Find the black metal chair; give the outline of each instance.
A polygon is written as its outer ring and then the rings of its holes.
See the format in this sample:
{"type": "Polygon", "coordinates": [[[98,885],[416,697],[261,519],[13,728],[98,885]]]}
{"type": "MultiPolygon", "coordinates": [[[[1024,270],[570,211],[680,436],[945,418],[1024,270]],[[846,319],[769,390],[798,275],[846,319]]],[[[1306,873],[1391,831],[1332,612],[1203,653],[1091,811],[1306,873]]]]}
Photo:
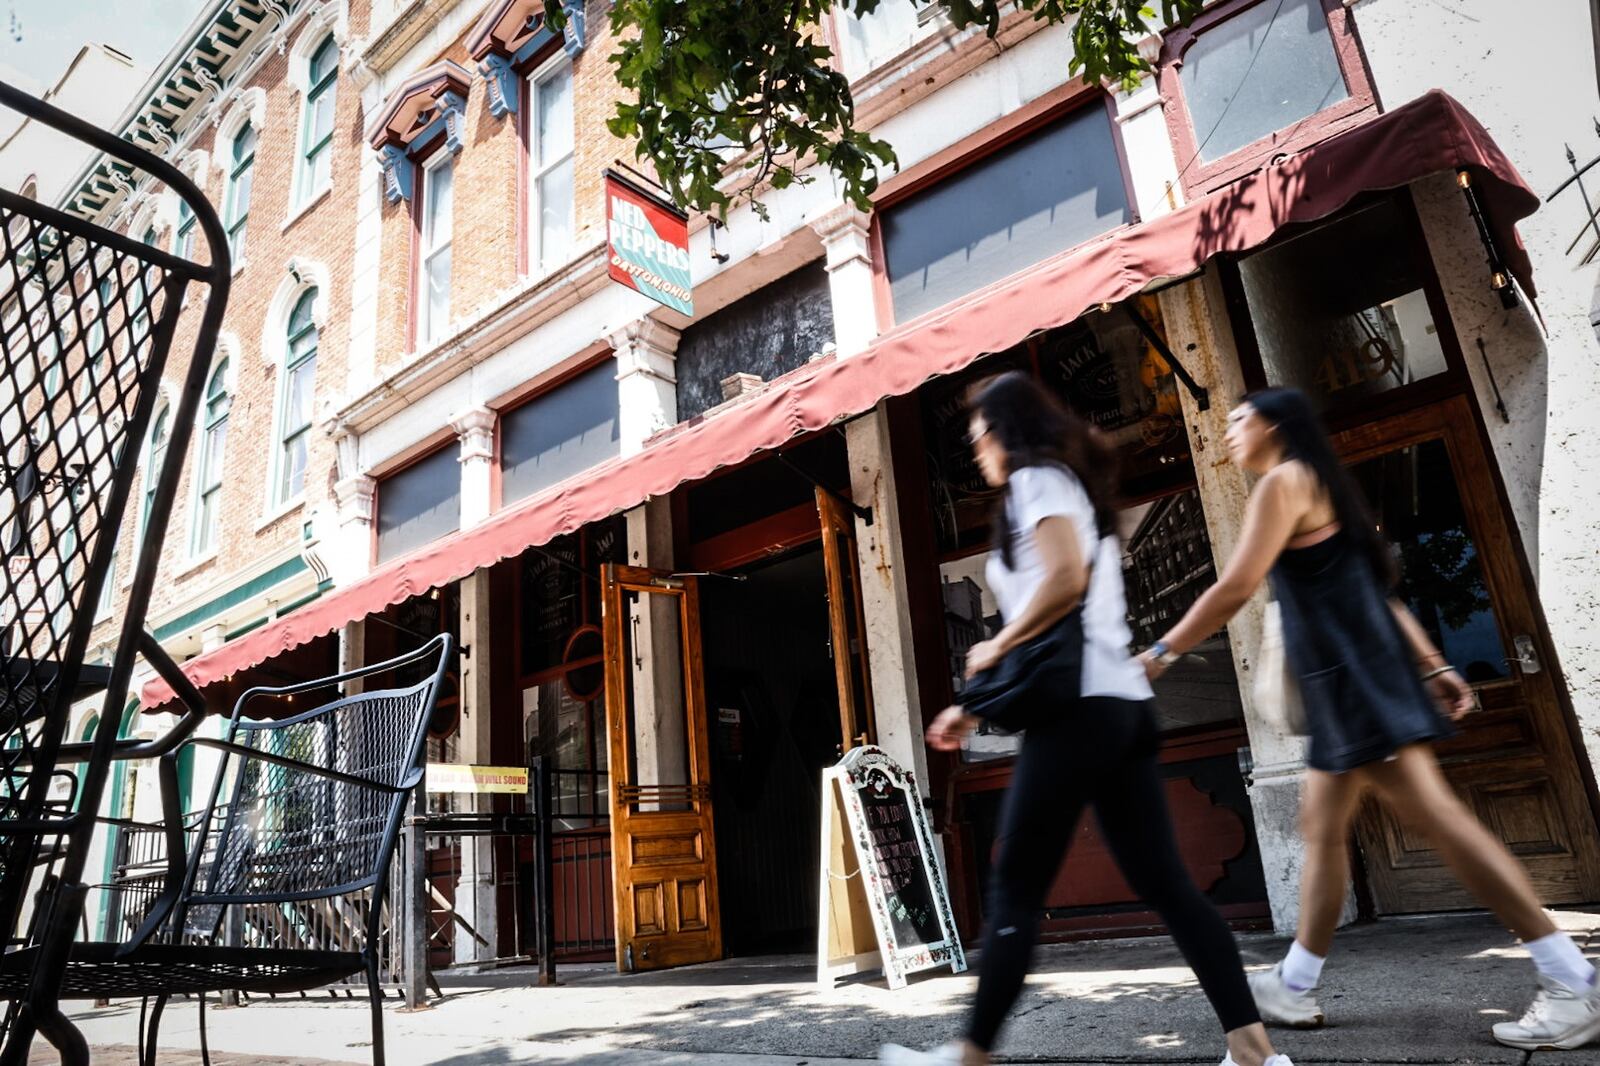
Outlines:
{"type": "Polygon", "coordinates": [[[200,998],[202,1052],[209,1063],[204,1008],[207,992],[289,993],[314,989],[364,972],[369,996],[375,1065],[385,1062],[379,953],[390,867],[410,796],[422,779],[427,731],[453,649],[452,637],[443,633],[410,653],[336,676],[280,687],[251,689],[240,697],[223,739],[194,737],[161,759],[160,776],[168,857],[164,887],[129,942],[74,944],[60,994],[65,999],[156,998],[147,1029],[139,1037],[141,1062],[154,1064],[161,1013],[173,994],[200,998]],[[205,818],[191,841],[179,805],[178,758],[190,746],[222,752],[205,818]],[[332,692],[332,700],[295,714],[301,696],[332,692]],[[291,715],[276,720],[247,717],[286,711],[291,715]],[[377,689],[370,682],[388,676],[391,682],[377,689]]]}
{"type": "Polygon", "coordinates": [[[0,1066],[22,1066],[39,1032],[74,1066],[90,1061],[83,1037],[59,1010],[59,992],[88,891],[84,871],[112,760],[165,755],[194,730],[205,711],[203,699],[144,627],[160,552],[226,304],[231,269],[225,233],[209,203],[187,178],[162,159],[0,82],[0,104],[103,154],[112,178],[105,187],[130,186],[140,171],[176,192],[192,211],[209,249],[209,263],[192,262],[0,188],[0,556],[0,901],[0,1001],[0,1066]],[[195,344],[173,411],[167,455],[147,500],[127,600],[109,665],[83,662],[116,552],[117,534],[128,520],[134,479],[187,289],[205,285],[195,344]],[[154,742],[118,740],[130,680],[140,654],[171,684],[186,708],[176,728],[154,742]],[[99,726],[85,743],[67,737],[72,703],[100,694],[99,726]]]}

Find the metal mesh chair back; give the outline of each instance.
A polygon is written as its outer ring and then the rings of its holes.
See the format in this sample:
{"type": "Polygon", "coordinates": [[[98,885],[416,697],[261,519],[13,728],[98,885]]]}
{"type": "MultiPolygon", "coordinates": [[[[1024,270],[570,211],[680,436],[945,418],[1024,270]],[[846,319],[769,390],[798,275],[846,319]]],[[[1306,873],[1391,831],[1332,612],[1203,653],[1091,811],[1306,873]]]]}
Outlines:
{"type": "MultiPolygon", "coordinates": [[[[0,189],[0,440],[0,636],[0,822],[29,821],[71,810],[72,777],[53,771],[53,752],[66,738],[70,709],[86,676],[81,666],[92,626],[108,605],[119,530],[123,524],[144,439],[158,403],[158,386],[186,286],[198,271],[191,264],[0,189]]],[[[18,875],[36,865],[43,833],[6,833],[0,840],[8,929],[14,929],[23,894],[18,875]]]]}
{"type": "MultiPolygon", "coordinates": [[[[242,750],[229,750],[218,777],[232,781],[229,801],[215,810],[199,847],[200,871],[186,897],[182,932],[188,937],[217,935],[226,905],[245,905],[244,943],[290,946],[293,930],[276,919],[291,912],[289,905],[376,888],[384,877],[409,790],[418,780],[427,727],[441,682],[448,640],[438,638],[406,658],[427,666],[424,680],[405,687],[386,688],[337,699],[327,705],[278,721],[244,720],[237,711],[228,738],[242,750]]],[[[295,690],[256,690],[256,696],[287,693],[298,699],[295,690]]],[[[248,692],[240,703],[241,710],[254,698],[248,692]]]]}

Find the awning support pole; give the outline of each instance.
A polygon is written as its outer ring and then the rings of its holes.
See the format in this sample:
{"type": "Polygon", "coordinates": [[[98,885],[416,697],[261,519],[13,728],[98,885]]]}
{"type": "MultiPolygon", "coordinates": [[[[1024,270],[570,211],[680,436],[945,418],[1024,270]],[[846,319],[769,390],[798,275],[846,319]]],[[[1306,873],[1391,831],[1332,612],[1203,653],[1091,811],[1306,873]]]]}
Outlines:
{"type": "Polygon", "coordinates": [[[873,522],[873,514],[870,507],[861,506],[823,483],[817,478],[794,462],[783,451],[775,451],[774,454],[780,463],[787,467],[814,487],[825,493],[841,506],[850,511],[866,525],[871,526],[873,522]]]}
{"type": "Polygon", "coordinates": [[[1210,407],[1208,390],[1200,385],[1171,351],[1165,340],[1136,309],[1130,299],[1121,304],[1124,311],[1137,327],[1148,343],[1152,345],[1172,369],[1191,395],[1199,411],[1207,411],[1210,407]]]}

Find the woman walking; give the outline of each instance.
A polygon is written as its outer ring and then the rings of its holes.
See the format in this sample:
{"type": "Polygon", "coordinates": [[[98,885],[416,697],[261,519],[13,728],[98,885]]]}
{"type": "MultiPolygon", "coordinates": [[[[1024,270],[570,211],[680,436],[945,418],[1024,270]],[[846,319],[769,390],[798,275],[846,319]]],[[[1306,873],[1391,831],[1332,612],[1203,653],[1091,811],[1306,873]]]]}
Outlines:
{"type": "Polygon", "coordinates": [[[1114,453],[1093,431],[1028,376],[1012,371],[982,384],[970,402],[969,437],[984,478],[1002,492],[995,511],[987,576],[1006,624],[994,637],[973,646],[967,656],[968,700],[941,712],[926,731],[929,746],[954,751],[984,716],[1026,729],[1000,819],[977,994],[964,1039],[927,1053],[886,1044],[880,1058],[886,1064],[983,1064],[1026,977],[1046,892],[1060,866],[1082,809],[1092,803],[1107,841],[1129,885],[1159,912],[1206,992],[1227,1036],[1226,1066],[1291,1066],[1273,1049],[1254,1006],[1235,942],[1225,923],[1194,885],[1178,855],[1156,760],[1157,738],[1145,672],[1131,653],[1113,505],[1114,453]]]}
{"type": "Polygon", "coordinates": [[[1445,781],[1430,744],[1452,732],[1442,713],[1457,720],[1474,705],[1473,693],[1394,595],[1395,561],[1302,392],[1273,388],[1252,396],[1230,413],[1226,442],[1232,462],[1260,477],[1250,496],[1240,541],[1222,576],[1142,658],[1152,680],[1176,658],[1228,622],[1269,574],[1279,607],[1286,659],[1297,678],[1309,736],[1301,818],[1306,847],[1297,938],[1282,963],[1250,980],[1257,1003],[1266,1021],[1298,1027],[1321,1026],[1325,1014],[1313,996],[1344,900],[1350,828],[1363,794],[1371,790],[1404,822],[1425,834],[1462,883],[1528,946],[1539,975],[1539,989],[1524,1018],[1492,1027],[1497,1041],[1520,1049],[1575,1049],[1600,1035],[1600,996],[1593,967],[1543,910],[1528,875],[1499,840],[1482,826],[1445,781]]]}

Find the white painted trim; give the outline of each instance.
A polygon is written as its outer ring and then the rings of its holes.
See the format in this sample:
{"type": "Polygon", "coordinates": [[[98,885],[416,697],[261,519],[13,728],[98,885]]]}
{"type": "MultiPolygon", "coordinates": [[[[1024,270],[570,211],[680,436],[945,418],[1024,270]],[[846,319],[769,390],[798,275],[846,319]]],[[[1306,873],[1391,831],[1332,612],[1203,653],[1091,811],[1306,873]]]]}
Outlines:
{"type": "Polygon", "coordinates": [[[257,85],[242,91],[237,99],[224,114],[218,124],[212,160],[222,174],[226,183],[232,164],[234,142],[247,122],[256,130],[258,138],[258,153],[261,138],[267,130],[267,97],[265,91],[257,85]]]}

